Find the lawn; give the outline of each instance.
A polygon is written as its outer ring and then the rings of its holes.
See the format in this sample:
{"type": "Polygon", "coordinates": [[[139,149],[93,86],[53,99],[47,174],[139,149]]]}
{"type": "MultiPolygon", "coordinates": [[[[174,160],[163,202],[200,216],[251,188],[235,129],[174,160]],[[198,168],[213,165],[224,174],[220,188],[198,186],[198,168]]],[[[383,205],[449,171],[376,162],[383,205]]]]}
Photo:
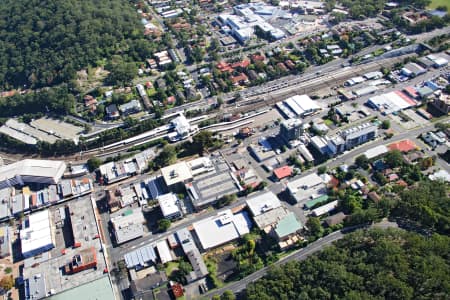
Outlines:
{"type": "Polygon", "coordinates": [[[446,7],[450,8],[450,4],[448,0],[432,0],[430,6],[429,4],[428,8],[433,9],[437,8],[439,6],[448,6],[446,7]]]}
{"type": "Polygon", "coordinates": [[[334,125],[334,122],[333,121],[329,119],[325,119],[324,121],[325,125],[330,126],[334,125]]]}
{"type": "Polygon", "coordinates": [[[173,271],[178,269],[179,268],[179,264],[178,261],[171,261],[173,262],[168,262],[166,267],[165,270],[167,276],[169,277],[172,273],[173,271]]]}

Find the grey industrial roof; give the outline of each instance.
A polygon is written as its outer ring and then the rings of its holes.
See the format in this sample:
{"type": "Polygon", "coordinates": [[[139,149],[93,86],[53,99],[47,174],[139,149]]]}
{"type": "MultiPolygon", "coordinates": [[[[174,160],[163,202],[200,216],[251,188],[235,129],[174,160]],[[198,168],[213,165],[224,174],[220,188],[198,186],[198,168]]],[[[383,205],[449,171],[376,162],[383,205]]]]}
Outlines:
{"type": "Polygon", "coordinates": [[[30,300],[36,300],[45,298],[47,295],[46,285],[45,282],[44,275],[40,274],[36,274],[29,278],[25,279],[24,283],[25,285],[25,299],[30,300]]]}
{"type": "Polygon", "coordinates": [[[125,263],[126,261],[127,268],[133,268],[137,266],[142,266],[142,267],[151,262],[155,262],[157,258],[156,252],[155,251],[153,245],[148,245],[130,252],[124,255],[125,263]]]}

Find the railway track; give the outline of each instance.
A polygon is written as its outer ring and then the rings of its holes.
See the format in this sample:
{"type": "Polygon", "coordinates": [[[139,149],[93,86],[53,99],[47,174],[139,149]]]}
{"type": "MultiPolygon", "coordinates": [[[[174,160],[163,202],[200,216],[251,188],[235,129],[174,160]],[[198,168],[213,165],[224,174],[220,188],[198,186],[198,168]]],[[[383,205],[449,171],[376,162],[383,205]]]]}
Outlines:
{"type": "Polygon", "coordinates": [[[348,72],[341,75],[326,74],[321,76],[318,78],[308,79],[297,86],[295,85],[290,86],[267,93],[263,93],[245,98],[225,108],[226,112],[231,113],[241,113],[250,111],[273,105],[277,102],[287,97],[301,93],[302,94],[307,94],[319,89],[332,85],[337,85],[355,76],[358,76],[371,71],[378,70],[383,67],[390,67],[401,61],[407,57],[411,57],[411,55],[405,55],[396,58],[379,61],[374,61],[367,65],[359,65],[354,68],[356,69],[347,69],[348,72]],[[317,80],[321,77],[321,81],[317,80]]]}

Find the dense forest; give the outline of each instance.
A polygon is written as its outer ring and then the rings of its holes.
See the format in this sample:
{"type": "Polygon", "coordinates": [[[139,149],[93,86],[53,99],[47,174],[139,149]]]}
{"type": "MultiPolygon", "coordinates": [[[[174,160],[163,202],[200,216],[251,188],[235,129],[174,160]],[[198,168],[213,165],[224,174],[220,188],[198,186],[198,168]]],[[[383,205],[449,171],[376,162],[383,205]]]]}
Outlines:
{"type": "Polygon", "coordinates": [[[277,299],[281,300],[300,299],[396,299],[400,300],[415,299],[447,299],[450,294],[450,268],[449,261],[450,237],[436,234],[429,237],[425,237],[415,233],[392,229],[387,231],[383,230],[358,231],[347,236],[332,246],[302,262],[290,262],[280,267],[273,267],[265,277],[249,285],[242,298],[250,300],[262,300],[277,299]]]}
{"type": "Polygon", "coordinates": [[[147,53],[145,45],[146,41],[143,36],[143,27],[139,22],[138,15],[129,1],[119,0],[85,0],[81,1],[73,0],[44,1],[36,0],[2,0],[0,4],[0,88],[5,89],[16,87],[41,87],[67,82],[75,77],[77,71],[89,65],[95,66],[115,54],[123,54],[128,59],[143,59],[147,53]]]}

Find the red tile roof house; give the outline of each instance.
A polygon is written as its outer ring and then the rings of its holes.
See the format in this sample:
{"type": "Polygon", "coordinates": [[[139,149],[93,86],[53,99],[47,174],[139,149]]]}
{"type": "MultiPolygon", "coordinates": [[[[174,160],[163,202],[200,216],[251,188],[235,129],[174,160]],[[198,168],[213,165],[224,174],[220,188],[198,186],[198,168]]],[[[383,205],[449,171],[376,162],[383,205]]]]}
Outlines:
{"type": "Polygon", "coordinates": [[[251,56],[251,60],[254,62],[262,62],[266,59],[265,58],[263,55],[255,54],[251,56]]]}
{"type": "Polygon", "coordinates": [[[233,68],[238,68],[238,67],[242,68],[246,68],[250,65],[250,61],[247,59],[245,59],[239,62],[234,63],[230,66],[233,68]]]}
{"type": "Polygon", "coordinates": [[[176,98],[174,96],[170,96],[166,99],[166,103],[169,105],[174,104],[176,102],[176,98]]]}
{"type": "Polygon", "coordinates": [[[223,62],[219,62],[216,67],[217,67],[218,70],[222,72],[232,72],[234,70],[230,64],[222,61],[223,62]]]}
{"type": "Polygon", "coordinates": [[[388,146],[389,150],[398,150],[404,153],[409,152],[413,150],[417,149],[417,147],[415,143],[408,139],[393,143],[388,146]]]}
{"type": "Polygon", "coordinates": [[[243,73],[238,74],[240,75],[235,76],[231,76],[230,79],[233,84],[234,85],[236,86],[242,84],[248,83],[249,81],[248,76],[243,73]]]}
{"type": "Polygon", "coordinates": [[[273,172],[275,176],[278,180],[281,180],[287,177],[289,177],[291,176],[293,171],[291,167],[289,166],[284,166],[273,170],[273,172]]]}

